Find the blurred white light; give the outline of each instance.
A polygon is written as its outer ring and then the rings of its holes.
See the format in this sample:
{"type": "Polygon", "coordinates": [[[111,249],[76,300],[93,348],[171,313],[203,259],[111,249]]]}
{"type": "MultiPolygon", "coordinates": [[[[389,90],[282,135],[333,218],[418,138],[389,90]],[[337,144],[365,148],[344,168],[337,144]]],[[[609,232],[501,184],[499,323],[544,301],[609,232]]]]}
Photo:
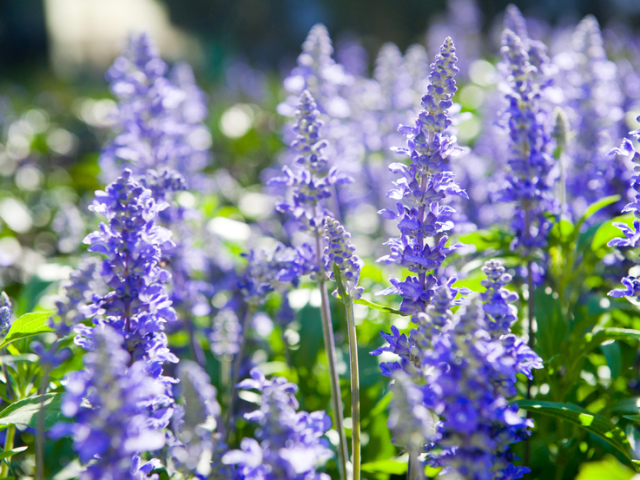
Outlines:
{"type": "Polygon", "coordinates": [[[300,310],[309,302],[311,291],[307,289],[295,289],[290,291],[288,295],[288,300],[290,305],[293,310],[300,310]]]}
{"type": "Polygon", "coordinates": [[[47,137],[47,144],[51,150],[61,155],[67,155],[72,152],[76,144],[74,135],[63,129],[54,129],[47,137]]]}
{"type": "Polygon", "coordinates": [[[42,110],[36,109],[32,109],[27,112],[24,116],[24,118],[30,125],[33,129],[34,133],[40,133],[46,130],[49,126],[49,118],[47,112],[42,110]]]}
{"type": "Polygon", "coordinates": [[[467,85],[461,89],[460,96],[460,101],[466,108],[476,109],[481,106],[484,100],[484,90],[478,86],[472,85],[467,85]]]}
{"type": "Polygon", "coordinates": [[[182,191],[177,195],[176,200],[179,205],[183,207],[190,209],[196,207],[196,199],[192,193],[186,191],[182,191]]]}
{"type": "Polygon", "coordinates": [[[0,239],[0,266],[8,266],[14,264],[18,260],[21,255],[22,251],[20,244],[16,238],[12,237],[4,237],[0,239]]]}
{"type": "Polygon", "coordinates": [[[18,233],[25,233],[31,229],[33,222],[29,211],[23,203],[13,198],[5,198],[0,203],[0,216],[12,230],[18,233]]]}
{"type": "Polygon", "coordinates": [[[243,242],[249,239],[251,235],[251,230],[249,226],[244,223],[223,217],[214,217],[207,225],[208,231],[215,234],[224,239],[230,241],[243,242]]]}
{"type": "Polygon", "coordinates": [[[19,189],[33,191],[38,189],[41,185],[43,181],[43,177],[42,173],[36,166],[32,165],[25,165],[19,169],[16,173],[15,182],[19,189]]]}
{"type": "Polygon", "coordinates": [[[248,105],[242,104],[236,104],[225,111],[221,117],[220,122],[220,131],[226,136],[230,138],[238,138],[244,136],[249,131],[253,124],[254,117],[252,109],[248,105]]]}
{"type": "Polygon", "coordinates": [[[480,59],[473,62],[469,68],[469,76],[471,81],[481,86],[488,86],[496,83],[496,70],[493,65],[485,60],[480,59]]]}
{"type": "Polygon", "coordinates": [[[274,201],[272,197],[261,193],[251,192],[242,196],[239,201],[238,206],[243,214],[248,217],[261,219],[266,217],[273,211],[274,205],[274,201]]]}
{"type": "Polygon", "coordinates": [[[191,132],[188,137],[188,142],[194,149],[199,150],[208,150],[212,145],[212,138],[210,133],[207,128],[203,127],[198,127],[191,132]]]}

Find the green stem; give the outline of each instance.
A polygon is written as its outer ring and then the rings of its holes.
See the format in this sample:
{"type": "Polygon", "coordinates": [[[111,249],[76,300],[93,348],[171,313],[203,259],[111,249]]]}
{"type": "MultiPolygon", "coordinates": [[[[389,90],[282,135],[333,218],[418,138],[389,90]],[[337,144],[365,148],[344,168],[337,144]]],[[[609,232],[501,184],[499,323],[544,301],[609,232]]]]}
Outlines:
{"type": "Polygon", "coordinates": [[[352,450],[353,480],[360,480],[361,451],[360,438],[360,406],[359,375],[358,358],[356,329],[354,315],[354,304],[349,296],[344,298],[348,328],[348,335],[350,351],[351,392],[352,414],[352,450]]]}
{"type": "MultiPolygon", "coordinates": [[[[5,446],[4,451],[7,452],[12,450],[14,441],[15,431],[15,424],[9,424],[6,431],[5,446]]],[[[3,459],[2,467],[0,469],[0,478],[4,478],[8,476],[9,470],[9,462],[10,456],[3,459]]]]}
{"type": "Polygon", "coordinates": [[[44,407],[45,395],[49,381],[49,367],[45,366],[40,388],[41,401],[38,413],[37,421],[36,440],[36,480],[44,480],[44,443],[45,439],[44,424],[44,414],[45,410],[44,407]]]}
{"type": "Polygon", "coordinates": [[[416,452],[410,452],[409,455],[407,476],[407,480],[425,480],[424,471],[419,460],[419,454],[416,452]]]}
{"type": "Polygon", "coordinates": [[[340,480],[347,480],[347,468],[348,450],[344,426],[343,409],[339,379],[337,368],[337,360],[331,315],[328,294],[325,282],[325,274],[323,262],[323,253],[320,232],[316,231],[315,237],[317,262],[318,270],[316,274],[316,278],[321,296],[321,309],[320,309],[324,343],[329,371],[332,405],[334,411],[335,421],[335,427],[339,435],[338,456],[340,475],[340,480]]]}
{"type": "Polygon", "coordinates": [[[335,417],[335,427],[339,435],[338,457],[341,480],[347,480],[347,475],[346,462],[348,458],[348,451],[343,416],[343,410],[337,365],[335,342],[333,333],[328,294],[324,279],[318,275],[318,285],[321,295],[321,314],[324,342],[328,365],[330,378],[332,405],[335,417]]]}

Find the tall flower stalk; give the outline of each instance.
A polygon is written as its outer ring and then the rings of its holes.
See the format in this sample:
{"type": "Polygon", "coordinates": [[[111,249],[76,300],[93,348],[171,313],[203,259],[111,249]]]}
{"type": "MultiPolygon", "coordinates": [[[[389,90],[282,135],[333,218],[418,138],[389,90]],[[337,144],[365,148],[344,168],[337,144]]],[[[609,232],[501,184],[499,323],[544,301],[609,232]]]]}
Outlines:
{"type": "Polygon", "coordinates": [[[550,174],[554,163],[551,151],[552,141],[546,120],[547,113],[543,105],[542,95],[547,82],[544,77],[545,66],[548,62],[544,46],[537,42],[523,39],[507,28],[502,37],[502,53],[507,71],[507,93],[508,108],[505,113],[508,120],[507,128],[510,138],[510,144],[506,185],[500,193],[499,200],[507,202],[515,202],[516,210],[512,226],[515,236],[511,249],[521,249],[526,259],[529,320],[528,331],[530,348],[535,344],[534,320],[535,316],[534,289],[541,275],[532,257],[536,249],[544,247],[552,224],[547,215],[556,213],[557,207],[553,197],[553,180],[550,174]]]}
{"type": "Polygon", "coordinates": [[[325,220],[326,233],[324,254],[326,271],[330,279],[335,281],[338,287],[335,293],[339,293],[341,300],[345,307],[348,330],[350,361],[351,385],[352,420],[352,452],[353,480],[359,480],[360,476],[361,455],[360,436],[360,398],[359,381],[358,350],[354,311],[354,301],[360,298],[364,288],[357,286],[362,262],[354,253],[356,248],[350,241],[350,235],[339,222],[328,216],[325,220]]]}
{"type": "Polygon", "coordinates": [[[348,452],[343,423],[343,416],[335,347],[329,300],[325,278],[325,268],[323,260],[324,219],[330,215],[325,205],[332,195],[336,186],[350,182],[348,177],[340,174],[336,167],[328,168],[328,160],[322,153],[329,143],[320,136],[319,131],[323,123],[319,118],[320,113],[311,94],[306,89],[300,96],[296,114],[297,122],[293,129],[296,136],[289,147],[295,156],[297,168],[291,169],[285,166],[283,170],[284,176],[272,179],[269,184],[288,189],[288,197],[276,206],[279,211],[294,218],[299,228],[311,236],[315,259],[309,269],[313,272],[312,277],[317,283],[321,296],[321,316],[325,349],[327,356],[330,378],[333,409],[336,421],[335,426],[340,436],[339,457],[341,479],[346,480],[346,462],[348,452]]]}
{"type": "Polygon", "coordinates": [[[407,147],[396,148],[395,151],[410,158],[410,164],[394,163],[390,165],[389,170],[401,177],[387,196],[397,201],[396,210],[384,209],[379,212],[385,219],[398,221],[401,237],[388,240],[391,253],[377,260],[383,263],[397,263],[415,274],[402,281],[391,277],[392,286],[380,293],[389,294],[394,293],[402,295],[402,310],[412,316],[424,311],[432,299],[436,286],[442,281],[437,277],[443,261],[459,245],[447,246],[448,233],[453,227],[452,217],[454,209],[442,203],[448,196],[468,196],[454,181],[454,174],[447,169],[448,159],[461,150],[456,144],[455,138],[445,133],[452,122],[448,115],[448,110],[452,105],[452,97],[456,90],[454,77],[457,71],[454,42],[448,36],[431,66],[427,94],[423,96],[421,104],[423,109],[412,126],[401,126],[399,130],[407,139],[407,147]]]}

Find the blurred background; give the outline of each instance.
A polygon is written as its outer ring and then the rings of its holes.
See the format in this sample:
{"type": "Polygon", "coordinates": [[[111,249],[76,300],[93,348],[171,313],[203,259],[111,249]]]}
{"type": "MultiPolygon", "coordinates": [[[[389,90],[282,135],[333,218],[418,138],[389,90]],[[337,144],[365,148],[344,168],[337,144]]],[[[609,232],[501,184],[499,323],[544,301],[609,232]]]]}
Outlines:
{"type": "MultiPolygon", "coordinates": [[[[447,15],[462,16],[460,12],[447,10],[447,0],[236,0],[1,0],[0,5],[0,65],[2,72],[0,83],[19,83],[28,87],[36,85],[52,73],[59,79],[87,82],[101,79],[103,72],[123,46],[124,39],[129,32],[144,30],[152,34],[165,58],[186,60],[194,65],[198,74],[212,80],[223,78],[225,65],[238,58],[262,70],[286,71],[290,67],[309,28],[316,22],[325,23],[337,45],[357,36],[372,57],[384,41],[393,41],[402,49],[423,39],[427,27],[447,15]]],[[[574,23],[588,13],[594,14],[603,26],[623,23],[634,28],[640,19],[640,2],[632,0],[528,0],[513,2],[528,16],[553,25],[574,23]]],[[[486,33],[491,29],[509,1],[478,0],[476,24],[486,33]]]]}

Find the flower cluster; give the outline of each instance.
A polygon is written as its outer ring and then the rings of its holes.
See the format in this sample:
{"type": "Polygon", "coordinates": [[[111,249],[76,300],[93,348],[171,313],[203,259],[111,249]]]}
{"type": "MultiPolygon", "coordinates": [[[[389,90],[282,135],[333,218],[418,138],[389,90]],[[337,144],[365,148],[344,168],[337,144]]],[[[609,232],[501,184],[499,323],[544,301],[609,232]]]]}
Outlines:
{"type": "Polygon", "coordinates": [[[326,413],[320,411],[309,413],[298,410],[298,403],[295,397],[296,386],[279,377],[268,380],[260,370],[254,368],[251,372],[251,379],[246,379],[239,384],[239,388],[259,390],[262,398],[259,409],[244,415],[246,419],[256,423],[259,427],[256,433],[257,440],[250,438],[242,439],[240,450],[233,450],[225,454],[222,459],[223,463],[238,466],[241,478],[270,480],[298,479],[317,480],[330,480],[328,475],[316,472],[316,468],[322,465],[332,454],[327,441],[322,435],[331,427],[331,421],[326,413]]]}
{"type": "Polygon", "coordinates": [[[617,157],[607,157],[606,153],[613,143],[618,140],[620,122],[623,118],[622,104],[623,98],[617,82],[617,66],[608,60],[597,20],[592,16],[587,16],[579,23],[572,37],[571,50],[562,53],[554,59],[554,63],[559,66],[561,79],[558,83],[566,97],[565,107],[570,118],[570,124],[573,135],[565,158],[571,160],[566,177],[566,189],[573,199],[572,208],[578,216],[591,204],[605,196],[624,193],[626,189],[627,170],[617,157]]]}
{"type": "Polygon", "coordinates": [[[173,421],[176,442],[171,446],[170,451],[171,456],[181,469],[194,474],[199,478],[210,478],[210,474],[223,475],[230,480],[235,479],[234,470],[230,467],[222,465],[219,461],[221,455],[226,450],[226,446],[220,438],[220,407],[216,399],[216,389],[211,385],[209,377],[203,369],[194,362],[182,362],[178,368],[179,388],[183,405],[176,405],[173,421]]]}
{"type": "MultiPolygon", "coordinates": [[[[634,248],[640,245],[640,172],[640,152],[638,152],[630,140],[625,138],[620,147],[612,150],[609,156],[618,155],[622,155],[626,157],[630,157],[635,166],[636,175],[632,176],[631,187],[634,191],[634,200],[626,205],[622,211],[624,213],[632,213],[634,218],[631,226],[624,223],[614,223],[614,226],[620,229],[626,238],[615,238],[608,242],[608,246],[634,248]]],[[[614,297],[632,296],[640,299],[640,281],[637,277],[629,275],[620,280],[625,288],[614,289],[608,294],[614,297]]],[[[630,135],[636,139],[640,138],[640,130],[630,131],[630,135]]]]}
{"type": "Polygon", "coordinates": [[[239,284],[243,297],[248,304],[258,305],[265,301],[266,294],[282,286],[289,285],[297,286],[300,276],[310,273],[309,267],[314,264],[300,252],[306,250],[304,246],[299,249],[287,247],[279,243],[272,249],[255,249],[243,255],[247,260],[248,264],[244,275],[239,284]]]}
{"type": "Polygon", "coordinates": [[[270,181],[270,185],[290,189],[291,197],[277,205],[277,209],[281,212],[292,216],[298,223],[300,228],[316,236],[322,234],[323,220],[328,215],[327,202],[331,198],[334,186],[350,182],[350,178],[340,174],[335,167],[329,168],[327,159],[322,152],[328,143],[320,136],[320,129],[323,123],[319,118],[319,114],[314,99],[306,89],[300,96],[296,114],[297,120],[294,130],[296,137],[291,144],[289,149],[297,155],[294,162],[298,165],[295,171],[285,166],[283,170],[284,176],[275,178],[270,181]]]}
{"type": "Polygon", "coordinates": [[[2,291],[0,294],[0,336],[4,336],[10,327],[13,313],[12,309],[12,305],[10,300],[6,292],[2,291]]]}
{"type": "MultiPolygon", "coordinates": [[[[134,361],[144,359],[154,376],[160,376],[164,362],[177,362],[177,358],[168,351],[166,336],[163,331],[165,322],[175,319],[175,312],[167,295],[165,286],[171,275],[159,265],[164,251],[172,247],[171,232],[155,223],[157,215],[167,204],[155,202],[150,191],[133,180],[131,171],[127,169],[119,179],[108,186],[104,192],[98,192],[90,209],[106,218],[107,223],[101,223],[99,230],[87,236],[84,242],[90,245],[89,251],[101,253],[105,257],[102,263],[100,274],[111,290],[105,295],[94,295],[92,304],[83,309],[88,316],[93,317],[94,323],[103,323],[111,326],[123,336],[125,347],[134,361]]],[[[89,337],[76,337],[76,341],[90,347],[91,330],[79,324],[76,329],[89,337]]]]}
{"type": "Polygon", "coordinates": [[[505,288],[512,280],[512,276],[508,273],[503,265],[498,260],[489,260],[483,265],[482,271],[488,277],[481,282],[482,286],[486,287],[486,291],[480,294],[480,297],[483,302],[483,307],[485,314],[494,322],[488,322],[487,327],[495,338],[510,331],[513,324],[517,319],[517,308],[512,303],[517,301],[519,297],[517,293],[505,288]]]}
{"type": "Polygon", "coordinates": [[[395,182],[396,187],[389,192],[389,197],[397,201],[396,210],[384,209],[379,213],[388,220],[397,220],[401,236],[387,241],[392,253],[377,260],[384,263],[398,263],[417,275],[408,277],[403,281],[391,279],[392,286],[382,293],[399,293],[403,298],[401,310],[414,315],[424,311],[433,296],[434,290],[439,281],[436,276],[444,259],[459,245],[447,246],[447,232],[454,227],[451,219],[454,209],[441,203],[450,195],[466,197],[466,193],[454,182],[453,173],[446,169],[449,158],[461,149],[456,146],[455,138],[447,135],[446,130],[452,124],[447,112],[452,105],[451,99],[456,90],[454,77],[457,72],[455,50],[452,40],[447,37],[431,68],[427,93],[422,99],[423,110],[419,114],[414,126],[401,126],[399,131],[407,137],[407,147],[397,148],[396,152],[408,156],[412,162],[408,165],[395,163],[388,168],[402,178],[395,182]]]}
{"type": "Polygon", "coordinates": [[[547,82],[543,75],[548,61],[543,46],[526,38],[522,39],[512,31],[507,29],[502,36],[502,52],[505,67],[508,72],[506,98],[509,104],[504,116],[508,119],[507,129],[511,140],[508,158],[509,171],[506,177],[506,184],[498,197],[500,201],[516,203],[516,213],[511,225],[516,234],[512,248],[522,247],[529,252],[533,248],[545,246],[551,225],[548,215],[553,214],[557,209],[553,196],[553,180],[550,174],[553,166],[553,159],[551,155],[552,144],[546,120],[547,113],[542,104],[542,94],[547,82]]]}
{"type": "Polygon", "coordinates": [[[210,335],[211,345],[211,350],[215,355],[220,357],[226,355],[234,355],[238,353],[243,332],[238,318],[235,312],[232,308],[224,308],[217,313],[213,320],[213,327],[210,335]]]}
{"type": "Polygon", "coordinates": [[[71,435],[74,441],[74,447],[82,463],[89,463],[81,476],[81,480],[114,480],[124,478],[146,478],[153,468],[154,463],[144,466],[137,455],[144,452],[157,451],[165,445],[165,434],[159,428],[172,413],[172,399],[164,394],[165,388],[160,381],[148,375],[144,361],[133,362],[128,352],[123,350],[123,337],[107,324],[95,328],[93,339],[94,349],[85,355],[85,370],[73,373],[68,377],[66,391],[61,408],[63,415],[73,418],[73,423],[58,423],[50,434],[55,437],[71,435]]]}
{"type": "Polygon", "coordinates": [[[405,448],[409,453],[420,453],[436,436],[437,418],[424,404],[424,394],[411,377],[403,371],[399,370],[394,373],[391,388],[393,396],[390,406],[388,425],[394,435],[393,442],[405,448]]]}
{"type": "Polygon", "coordinates": [[[100,158],[101,168],[107,180],[113,180],[124,167],[130,168],[138,176],[145,176],[149,170],[161,171],[167,169],[178,172],[189,185],[193,186],[199,183],[197,174],[208,162],[209,133],[201,123],[206,116],[207,111],[202,94],[193,82],[193,76],[188,66],[182,65],[174,73],[175,82],[170,81],[166,76],[168,68],[147,34],[131,35],[125,54],[117,58],[107,73],[107,78],[111,83],[111,89],[119,102],[116,118],[118,131],[116,137],[106,146],[100,158]]]}
{"type": "Polygon", "coordinates": [[[478,480],[502,478],[496,475],[511,471],[513,476],[504,478],[519,478],[529,470],[511,465],[513,458],[508,446],[526,437],[532,422],[517,415],[517,407],[508,406],[507,399],[516,395],[515,385],[517,372],[532,379],[532,369],[543,367],[540,358],[519,339],[511,334],[507,324],[501,335],[494,334],[494,320],[488,317],[477,300],[473,300],[455,314],[450,312],[453,296],[446,285],[436,289],[434,300],[425,313],[416,317],[418,325],[408,337],[392,327],[393,335],[383,335],[389,344],[371,353],[393,352],[399,356],[399,360],[381,365],[383,373],[404,384],[395,388],[403,390],[400,397],[408,404],[407,410],[419,414],[408,426],[399,420],[392,422],[395,434],[406,447],[416,448],[415,442],[423,442],[415,453],[421,452],[428,442],[436,442],[428,448],[428,457],[432,463],[452,469],[463,478],[478,480]],[[421,426],[433,426],[434,420],[429,420],[422,407],[438,415],[440,422],[436,433],[427,436],[421,426]],[[419,397],[422,402],[418,408],[419,397]]]}
{"type": "MultiPolygon", "coordinates": [[[[336,281],[333,268],[337,267],[341,274],[341,280],[347,294],[354,300],[359,299],[365,289],[358,286],[360,271],[362,267],[362,262],[358,256],[354,254],[356,247],[350,242],[351,236],[339,222],[331,217],[325,217],[325,245],[324,254],[325,270],[330,279],[336,281]]],[[[334,294],[338,293],[337,289],[334,294]]]]}

